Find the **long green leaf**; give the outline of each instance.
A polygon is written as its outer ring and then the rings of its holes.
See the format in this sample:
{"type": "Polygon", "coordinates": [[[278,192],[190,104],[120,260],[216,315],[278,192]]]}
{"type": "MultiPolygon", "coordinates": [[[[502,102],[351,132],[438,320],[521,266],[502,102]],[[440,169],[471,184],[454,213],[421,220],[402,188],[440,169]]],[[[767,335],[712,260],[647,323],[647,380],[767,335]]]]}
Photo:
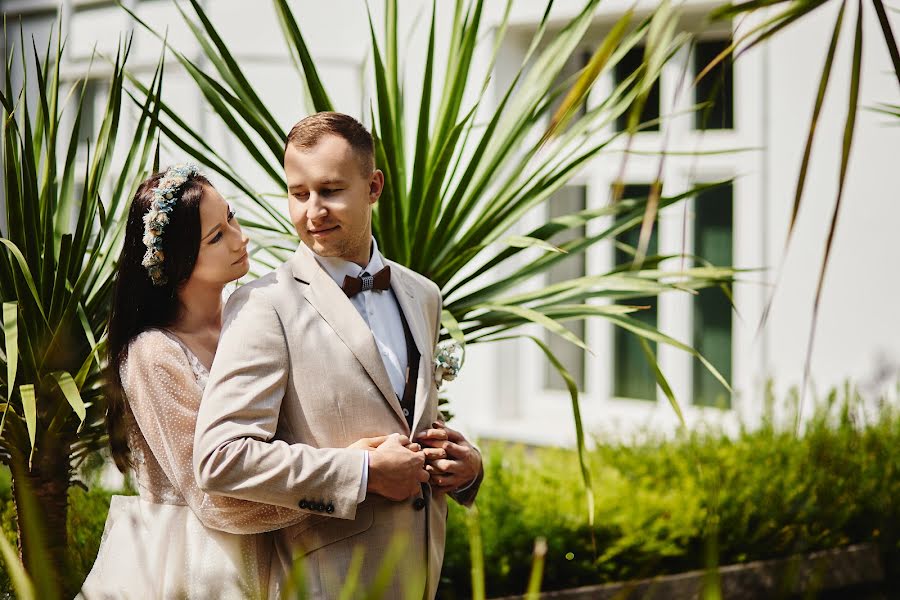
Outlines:
{"type": "Polygon", "coordinates": [[[466,521],[469,544],[471,566],[472,600],[485,600],[485,575],[483,542],[479,512],[476,504],[466,510],[466,521]]]}
{"type": "Polygon", "coordinates": [[[833,62],[842,26],[846,2],[842,2],[834,27],[828,51],[824,63],[815,102],[795,190],[794,199],[785,244],[776,273],[776,280],[765,306],[757,328],[757,336],[766,325],[774,301],[775,293],[779,286],[784,263],[793,234],[800,208],[812,152],[813,142],[831,74],[833,62]]]}
{"type": "MultiPolygon", "coordinates": [[[[11,400],[18,368],[18,302],[3,302],[3,325],[5,340],[5,348],[7,368],[7,375],[6,379],[7,391],[7,402],[4,412],[4,416],[11,400]]],[[[0,426],[0,431],[2,431],[2,426],[0,426]]]]}
{"type": "Polygon", "coordinates": [[[18,363],[18,335],[17,312],[18,308],[17,303],[3,303],[3,324],[5,341],[6,355],[4,358],[7,363],[7,398],[4,406],[2,418],[0,418],[0,434],[2,434],[6,421],[7,414],[10,408],[17,373],[18,363]]]}
{"type": "Polygon", "coordinates": [[[686,424],[679,404],[671,388],[658,363],[652,349],[647,341],[642,337],[638,337],[638,341],[649,365],[655,376],[657,383],[667,398],[682,427],[685,428],[686,424]]]}
{"type": "Polygon", "coordinates": [[[605,317],[615,324],[644,338],[655,342],[667,344],[686,352],[697,358],[703,365],[729,392],[733,392],[730,384],[710,362],[695,349],[669,336],[662,333],[655,328],[639,320],[623,315],[608,315],[605,317]]]}
{"type": "Polygon", "coordinates": [[[37,420],[36,404],[35,389],[33,384],[24,384],[19,386],[19,391],[25,420],[30,442],[31,454],[33,456],[36,438],[37,420]]]}
{"type": "Polygon", "coordinates": [[[547,551],[547,543],[545,538],[540,537],[535,540],[531,571],[526,592],[525,600],[539,600],[541,584],[547,551]]]}
{"type": "Polygon", "coordinates": [[[539,312],[523,306],[494,304],[487,303],[481,306],[481,308],[492,311],[509,313],[530,322],[540,325],[549,331],[590,353],[593,354],[592,350],[576,335],[554,320],[539,312]]]}
{"type": "Polygon", "coordinates": [[[801,390],[800,404],[798,408],[796,425],[799,431],[802,414],[803,401],[809,377],[820,303],[826,272],[832,249],[844,193],[858,106],[862,67],[863,23],[864,18],[862,0],[857,1],[858,10],[855,31],[853,56],[847,114],[844,127],[837,195],[831,218],[813,304],[811,319],[811,327],[804,364],[804,372],[801,390]]]}
{"type": "Polygon", "coordinates": [[[882,0],[872,0],[876,11],[889,54],[891,58],[898,84],[900,86],[900,52],[888,18],[882,0]]]}
{"type": "Polygon", "coordinates": [[[591,57],[575,84],[563,100],[557,111],[553,116],[541,143],[551,138],[569,122],[584,102],[597,79],[607,65],[615,49],[620,43],[625,34],[633,16],[633,10],[629,9],[616,23],[591,57]]]}
{"type": "Polygon", "coordinates": [[[529,339],[537,345],[560,375],[564,381],[570,396],[576,432],[576,443],[582,478],[585,485],[587,520],[591,531],[593,532],[595,517],[595,497],[591,474],[587,459],[583,422],[580,410],[579,395],[576,383],[569,372],[554,354],[550,348],[544,341],[537,337],[528,335],[497,338],[497,341],[507,339],[515,339],[515,337],[521,337],[529,339]]]}
{"type": "Polygon", "coordinates": [[[461,345],[464,350],[465,346],[465,338],[458,322],[452,313],[446,309],[442,311],[441,323],[443,327],[447,329],[448,333],[452,339],[456,341],[461,345]]]}
{"type": "Polygon", "coordinates": [[[79,432],[83,426],[86,415],[86,407],[79,391],[78,387],[70,374],[64,371],[57,371],[50,374],[57,382],[67,401],[79,419],[80,423],[78,430],[79,432]]]}
{"type": "Polygon", "coordinates": [[[313,112],[330,111],[334,110],[331,102],[320,78],[314,62],[300,31],[295,18],[289,7],[287,0],[275,0],[275,5],[279,18],[290,44],[292,58],[299,67],[298,68],[313,104],[313,112]]]}
{"type": "Polygon", "coordinates": [[[37,598],[34,587],[19,557],[18,553],[12,546],[5,536],[0,535],[0,553],[6,566],[6,570],[15,593],[15,597],[21,600],[34,600],[37,598]]]}
{"type": "Polygon", "coordinates": [[[6,246],[15,258],[20,268],[21,273],[35,302],[35,306],[37,307],[46,322],[47,317],[44,311],[43,304],[34,282],[29,265],[19,248],[11,241],[4,238],[0,238],[0,242],[6,246]]]}

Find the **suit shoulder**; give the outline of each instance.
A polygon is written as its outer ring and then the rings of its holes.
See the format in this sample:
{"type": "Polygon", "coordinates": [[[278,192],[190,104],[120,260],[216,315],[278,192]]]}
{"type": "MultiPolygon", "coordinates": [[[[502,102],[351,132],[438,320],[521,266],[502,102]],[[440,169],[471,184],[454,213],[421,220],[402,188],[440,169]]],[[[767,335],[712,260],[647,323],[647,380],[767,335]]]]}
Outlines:
{"type": "Polygon", "coordinates": [[[437,284],[425,276],[407,267],[393,261],[388,261],[392,269],[396,269],[403,273],[408,279],[413,281],[425,291],[429,293],[433,296],[440,297],[440,289],[437,284]]]}
{"type": "Polygon", "coordinates": [[[289,271],[279,266],[279,268],[264,275],[239,287],[229,296],[228,303],[263,302],[267,302],[271,304],[277,299],[279,295],[277,290],[285,284],[286,278],[291,278],[289,271]]]}

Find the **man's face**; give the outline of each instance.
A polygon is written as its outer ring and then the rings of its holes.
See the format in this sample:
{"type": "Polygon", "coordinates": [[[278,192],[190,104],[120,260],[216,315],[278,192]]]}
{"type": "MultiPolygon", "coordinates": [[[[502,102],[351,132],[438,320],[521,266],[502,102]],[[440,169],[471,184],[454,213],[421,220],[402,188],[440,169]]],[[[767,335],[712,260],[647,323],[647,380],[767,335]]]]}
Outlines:
{"type": "Polygon", "coordinates": [[[290,217],[302,241],[315,253],[324,257],[338,257],[365,266],[369,259],[371,232],[371,208],[381,194],[384,180],[382,172],[377,170],[365,176],[360,159],[345,139],[335,135],[326,135],[312,148],[298,148],[289,144],[283,159],[288,189],[290,217]]]}

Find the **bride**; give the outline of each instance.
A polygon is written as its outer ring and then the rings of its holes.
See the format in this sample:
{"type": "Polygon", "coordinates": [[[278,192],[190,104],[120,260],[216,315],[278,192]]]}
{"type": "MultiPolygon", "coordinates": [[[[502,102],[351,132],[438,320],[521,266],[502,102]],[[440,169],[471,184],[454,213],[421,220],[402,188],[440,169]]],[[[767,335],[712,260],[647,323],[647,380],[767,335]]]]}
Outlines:
{"type": "MultiPolygon", "coordinates": [[[[223,287],[249,271],[247,239],[227,202],[192,165],[179,165],[151,177],[140,185],[128,214],[109,327],[109,364],[110,390],[108,425],[112,455],[121,471],[133,468],[140,496],[113,496],[97,559],[82,588],[83,599],[256,598],[278,598],[290,557],[279,550],[274,531],[308,519],[308,512],[206,494],[197,487],[192,470],[192,451],[196,416],[221,329],[223,287]]],[[[383,439],[369,437],[352,445],[364,449],[377,446],[383,439]]]]}

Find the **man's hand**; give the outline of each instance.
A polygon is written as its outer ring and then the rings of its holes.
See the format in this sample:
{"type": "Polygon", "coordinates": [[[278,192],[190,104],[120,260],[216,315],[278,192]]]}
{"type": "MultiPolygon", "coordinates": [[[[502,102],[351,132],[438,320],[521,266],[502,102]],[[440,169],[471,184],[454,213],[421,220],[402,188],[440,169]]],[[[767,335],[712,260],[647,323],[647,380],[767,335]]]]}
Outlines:
{"type": "MultiPolygon", "coordinates": [[[[389,435],[383,435],[374,437],[362,438],[349,445],[348,448],[359,449],[368,451],[372,451],[376,449],[384,443],[388,439],[389,435]]],[[[394,434],[398,436],[399,443],[414,452],[418,452],[422,449],[419,443],[410,443],[409,439],[405,436],[400,434],[394,434]]]]}
{"type": "Polygon", "coordinates": [[[424,430],[415,437],[424,447],[424,452],[427,458],[426,470],[430,476],[432,491],[444,493],[452,492],[465,487],[474,481],[481,471],[482,467],[481,455],[465,438],[461,433],[448,427],[442,421],[435,421],[431,429],[424,430]]]}
{"type": "MultiPolygon", "coordinates": [[[[367,438],[360,438],[348,446],[348,448],[353,448],[357,450],[373,450],[385,442],[391,436],[383,435],[376,435],[375,437],[367,438]]],[[[408,437],[397,433],[396,435],[402,445],[415,452],[419,452],[423,447],[414,442],[410,442],[408,437]]]]}
{"type": "MultiPolygon", "coordinates": [[[[421,450],[415,451],[406,445],[418,448],[418,444],[410,444],[408,438],[399,434],[391,434],[369,452],[369,466],[367,490],[395,501],[401,501],[419,493],[420,483],[428,481],[429,476],[425,469],[425,455],[421,450]]],[[[365,438],[353,444],[367,443],[366,440],[379,440],[379,438],[365,438]]]]}

